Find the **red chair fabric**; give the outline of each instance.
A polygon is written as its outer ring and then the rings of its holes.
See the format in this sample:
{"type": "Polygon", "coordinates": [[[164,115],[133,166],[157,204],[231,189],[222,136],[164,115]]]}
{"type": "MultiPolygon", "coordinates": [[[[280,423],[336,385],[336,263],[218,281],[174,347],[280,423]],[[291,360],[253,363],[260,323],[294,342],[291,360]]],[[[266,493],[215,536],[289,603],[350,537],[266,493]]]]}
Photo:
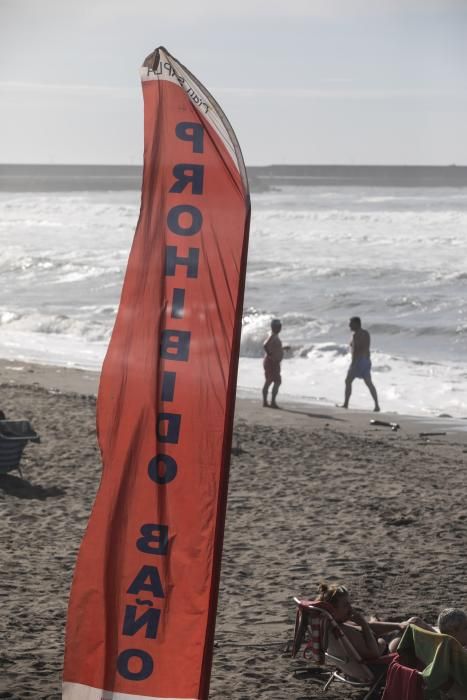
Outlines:
{"type": "Polygon", "coordinates": [[[400,663],[400,657],[397,656],[391,663],[388,670],[385,689],[382,700],[423,700],[423,681],[420,673],[416,670],[400,663]]]}

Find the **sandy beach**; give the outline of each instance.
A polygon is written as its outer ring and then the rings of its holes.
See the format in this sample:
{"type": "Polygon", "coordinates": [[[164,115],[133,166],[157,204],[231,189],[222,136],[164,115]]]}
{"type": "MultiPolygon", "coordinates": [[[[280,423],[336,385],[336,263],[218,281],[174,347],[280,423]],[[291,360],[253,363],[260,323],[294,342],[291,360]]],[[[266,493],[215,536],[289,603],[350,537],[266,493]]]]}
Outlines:
{"type": "MultiPolygon", "coordinates": [[[[293,632],[293,595],[312,596],[320,579],[337,580],[348,585],[359,608],[392,619],[418,614],[432,623],[442,606],[467,604],[467,586],[463,564],[467,535],[467,503],[464,470],[467,457],[467,434],[462,421],[416,419],[405,416],[380,414],[377,418],[400,423],[400,431],[369,425],[375,414],[314,406],[284,404],[281,411],[263,409],[259,401],[238,400],[232,455],[228,510],[211,691],[212,700],[305,700],[322,697],[322,683],[293,675],[297,664],[283,651],[293,632]],[[447,435],[420,437],[420,432],[443,432],[447,435]]],[[[0,697],[15,700],[58,700],[61,696],[61,674],[67,601],[76,554],[99,481],[101,467],[95,432],[95,396],[99,377],[91,372],[0,361],[0,407],[10,419],[28,418],[41,436],[41,445],[28,445],[22,461],[23,481],[16,472],[0,476],[1,549],[0,558],[2,613],[0,624],[0,697]]],[[[324,696],[330,700],[362,697],[335,683],[324,696]]]]}

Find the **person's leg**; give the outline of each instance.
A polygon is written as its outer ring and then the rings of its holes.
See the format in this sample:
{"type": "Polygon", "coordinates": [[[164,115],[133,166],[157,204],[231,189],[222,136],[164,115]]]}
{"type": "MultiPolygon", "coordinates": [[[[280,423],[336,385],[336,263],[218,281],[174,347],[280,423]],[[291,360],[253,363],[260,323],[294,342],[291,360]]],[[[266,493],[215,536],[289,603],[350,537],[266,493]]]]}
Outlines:
{"type": "MultiPolygon", "coordinates": [[[[362,631],[360,627],[354,625],[349,623],[344,623],[342,627],[347,638],[360,656],[363,658],[374,656],[374,652],[372,648],[370,649],[362,631]]],[[[376,643],[379,649],[380,655],[384,654],[387,647],[387,645],[384,639],[379,639],[375,636],[376,643]]]]}
{"type": "Polygon", "coordinates": [[[271,407],[274,408],[278,408],[278,406],[276,402],[276,398],[278,393],[281,382],[280,379],[279,381],[275,381],[273,384],[272,393],[271,407]]]}
{"type": "Polygon", "coordinates": [[[262,390],[263,398],[263,407],[268,407],[269,405],[267,401],[267,397],[269,388],[272,382],[266,380],[262,390]]]}
{"type": "Polygon", "coordinates": [[[380,410],[377,393],[376,389],[373,383],[372,384],[371,374],[368,374],[368,375],[364,377],[364,381],[370,392],[375,404],[374,410],[375,412],[379,412],[380,410]]]}
{"type": "Polygon", "coordinates": [[[379,621],[370,622],[369,625],[375,635],[386,641],[388,648],[391,653],[396,650],[404,631],[401,624],[402,623],[394,622],[379,621]]]}
{"type": "Polygon", "coordinates": [[[353,377],[349,373],[346,378],[345,383],[345,396],[344,403],[342,407],[347,409],[349,404],[350,396],[351,396],[352,388],[353,377]]]}

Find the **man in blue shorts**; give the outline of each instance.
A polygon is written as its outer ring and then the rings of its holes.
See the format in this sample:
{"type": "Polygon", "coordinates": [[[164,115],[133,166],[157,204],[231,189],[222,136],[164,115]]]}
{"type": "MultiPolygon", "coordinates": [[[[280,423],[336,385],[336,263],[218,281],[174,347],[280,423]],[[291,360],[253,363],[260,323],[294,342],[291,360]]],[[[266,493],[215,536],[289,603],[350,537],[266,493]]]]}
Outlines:
{"type": "Polygon", "coordinates": [[[350,398],[352,389],[352,383],[355,378],[362,378],[370,392],[375,404],[374,411],[379,413],[380,409],[376,389],[372,382],[371,375],[370,344],[370,334],[362,328],[360,317],[351,317],[349,326],[353,333],[353,336],[350,345],[352,356],[351,364],[346,377],[345,386],[345,396],[343,408],[348,408],[350,398]]]}

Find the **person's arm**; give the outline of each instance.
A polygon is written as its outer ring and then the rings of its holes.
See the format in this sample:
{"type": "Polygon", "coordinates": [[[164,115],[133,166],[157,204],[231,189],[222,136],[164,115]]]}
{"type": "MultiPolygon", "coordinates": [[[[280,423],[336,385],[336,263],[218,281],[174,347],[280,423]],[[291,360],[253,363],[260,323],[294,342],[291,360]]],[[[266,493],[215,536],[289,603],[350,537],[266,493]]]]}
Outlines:
{"type": "Polygon", "coordinates": [[[354,334],[350,341],[351,361],[351,366],[354,365],[356,355],[355,354],[355,334],[354,334]]]}
{"type": "Polygon", "coordinates": [[[265,351],[268,356],[271,354],[269,348],[269,344],[271,340],[271,337],[268,337],[266,341],[263,344],[264,351],[265,351]]]}
{"type": "Polygon", "coordinates": [[[408,624],[404,623],[394,622],[380,621],[377,621],[368,623],[370,628],[374,633],[376,635],[380,636],[394,631],[398,631],[403,632],[408,624]]]}
{"type": "Polygon", "coordinates": [[[436,632],[437,630],[432,626],[428,624],[421,618],[417,616],[414,616],[402,622],[387,621],[381,621],[377,620],[369,623],[370,627],[376,635],[380,636],[395,631],[404,632],[407,627],[412,624],[431,632],[436,632]]]}

